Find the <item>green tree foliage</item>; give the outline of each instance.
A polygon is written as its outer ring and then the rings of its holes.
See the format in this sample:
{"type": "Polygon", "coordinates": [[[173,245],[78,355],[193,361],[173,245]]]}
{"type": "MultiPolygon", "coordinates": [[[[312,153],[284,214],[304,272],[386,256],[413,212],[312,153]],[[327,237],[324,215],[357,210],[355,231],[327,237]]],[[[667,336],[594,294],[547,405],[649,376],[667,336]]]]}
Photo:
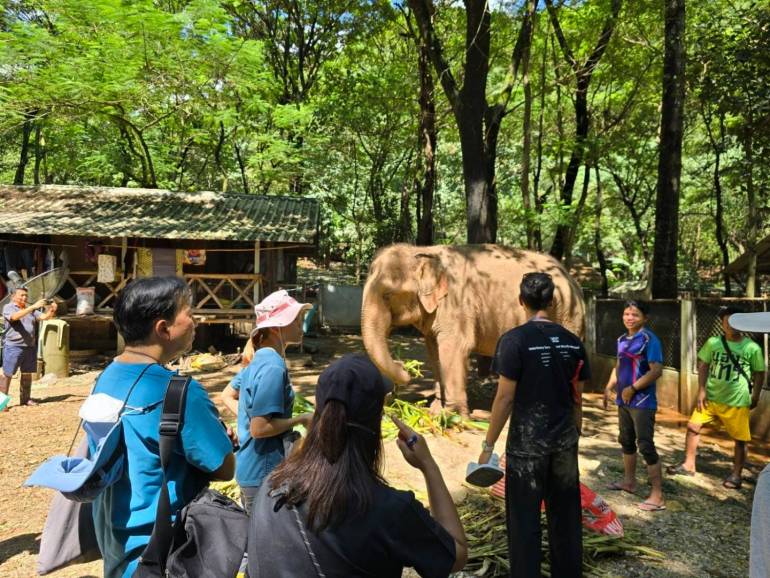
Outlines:
{"type": "MultiPolygon", "coordinates": [[[[468,49],[479,45],[467,17],[481,14],[490,49],[482,67],[484,85],[472,87],[484,108],[482,125],[495,130],[480,137],[495,148],[479,170],[489,177],[498,242],[550,251],[556,237],[565,261],[584,260],[597,267],[610,288],[649,290],[655,233],[658,170],[664,42],[664,8],[659,0],[553,0],[506,0],[467,7],[448,0],[392,3],[384,0],[2,0],[0,8],[0,182],[89,184],[316,196],[323,204],[322,254],[355,264],[361,277],[378,246],[416,239],[420,183],[425,171],[425,139],[420,137],[419,27],[413,7],[426,7],[456,90],[470,89],[468,49]],[[591,69],[590,82],[578,87],[580,68],[596,50],[607,22],[614,26],[591,69]],[[532,38],[528,51],[522,48],[522,38],[532,38]]],[[[677,252],[680,290],[759,292],[761,277],[721,274],[740,253],[752,253],[767,233],[770,166],[770,6],[757,0],[718,0],[688,4],[686,39],[687,79],[677,252]]],[[[468,236],[467,146],[457,121],[463,98],[447,97],[447,77],[438,75],[432,58],[432,101],[435,105],[433,236],[440,243],[463,243],[468,236]]]]}

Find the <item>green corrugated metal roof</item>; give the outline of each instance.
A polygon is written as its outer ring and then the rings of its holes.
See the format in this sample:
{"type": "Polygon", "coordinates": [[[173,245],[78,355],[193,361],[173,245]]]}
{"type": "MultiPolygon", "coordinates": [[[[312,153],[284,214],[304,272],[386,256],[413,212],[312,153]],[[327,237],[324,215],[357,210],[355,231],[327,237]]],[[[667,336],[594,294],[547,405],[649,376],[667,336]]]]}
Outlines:
{"type": "Polygon", "coordinates": [[[263,241],[315,244],[319,218],[319,205],[316,199],[281,196],[263,196],[206,192],[173,192],[169,190],[47,185],[27,187],[0,185],[0,234],[45,234],[83,236],[243,241],[263,241]]]}

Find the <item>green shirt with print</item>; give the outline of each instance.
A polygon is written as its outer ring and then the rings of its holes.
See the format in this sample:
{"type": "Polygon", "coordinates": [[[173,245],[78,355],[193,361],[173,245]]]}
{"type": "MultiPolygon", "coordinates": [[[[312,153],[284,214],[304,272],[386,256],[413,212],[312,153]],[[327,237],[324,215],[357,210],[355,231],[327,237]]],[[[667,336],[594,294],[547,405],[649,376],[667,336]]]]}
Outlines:
{"type": "MultiPolygon", "coordinates": [[[[698,353],[699,360],[709,365],[709,370],[706,388],[708,400],[734,407],[749,407],[751,403],[749,384],[746,379],[734,365],[725,349],[721,337],[716,336],[708,339],[698,353]]],[[[741,366],[746,376],[753,378],[752,373],[764,371],[765,367],[763,352],[759,345],[751,339],[744,337],[740,342],[726,341],[735,359],[741,366]]]]}

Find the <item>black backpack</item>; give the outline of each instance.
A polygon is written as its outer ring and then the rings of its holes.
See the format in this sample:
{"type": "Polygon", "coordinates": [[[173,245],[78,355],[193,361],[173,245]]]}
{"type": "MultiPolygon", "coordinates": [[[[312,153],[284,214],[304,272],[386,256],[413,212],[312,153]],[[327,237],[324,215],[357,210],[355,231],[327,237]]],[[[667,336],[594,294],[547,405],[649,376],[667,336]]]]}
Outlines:
{"type": "Polygon", "coordinates": [[[185,401],[190,378],[176,375],[171,377],[164,400],[160,424],[159,449],[164,478],[156,513],[156,520],[150,540],[140,559],[134,578],[154,578],[170,576],[176,578],[200,578],[206,576],[221,578],[234,578],[238,572],[246,547],[248,531],[248,515],[236,502],[214,490],[205,488],[186,506],[180,511],[172,525],[166,474],[174,444],[183,424],[185,401]]]}

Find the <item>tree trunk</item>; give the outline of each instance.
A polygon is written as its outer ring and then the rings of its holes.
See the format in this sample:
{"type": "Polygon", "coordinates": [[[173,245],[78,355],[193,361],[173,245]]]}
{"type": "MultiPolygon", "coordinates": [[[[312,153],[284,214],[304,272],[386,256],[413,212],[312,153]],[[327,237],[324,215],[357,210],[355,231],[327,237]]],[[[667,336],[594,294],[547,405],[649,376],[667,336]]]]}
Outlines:
{"type": "Polygon", "coordinates": [[[485,127],[485,119],[491,118],[486,100],[486,87],[489,63],[491,14],[486,0],[469,0],[465,2],[466,22],[464,80],[462,87],[458,87],[443,53],[443,48],[435,33],[433,18],[435,8],[431,0],[409,0],[408,4],[414,14],[422,41],[428,49],[433,66],[452,108],[460,137],[466,205],[466,221],[467,243],[495,243],[497,228],[497,203],[494,184],[494,171],[488,168],[494,165],[497,133],[501,119],[492,118],[493,124],[485,127]],[[487,136],[494,133],[494,142],[487,136]]]}
{"type": "Polygon", "coordinates": [[[466,221],[467,243],[495,243],[497,228],[497,201],[493,184],[490,180],[489,166],[494,164],[494,156],[489,158],[484,120],[487,111],[486,88],[489,63],[491,14],[486,0],[466,0],[465,82],[459,92],[459,99],[453,108],[460,134],[467,216],[466,221]]]}
{"type": "Polygon", "coordinates": [[[536,220],[533,233],[534,246],[537,251],[543,251],[541,219],[546,194],[541,197],[539,192],[543,160],[543,141],[545,96],[546,78],[547,60],[549,47],[552,43],[552,35],[549,33],[549,40],[545,45],[543,52],[543,58],[540,73],[540,95],[538,121],[537,152],[537,158],[533,186],[533,198],[535,206],[535,212],[536,220]]]}
{"type": "Polygon", "coordinates": [[[753,112],[749,110],[743,142],[746,168],[746,182],[748,221],[747,248],[748,263],[747,272],[746,296],[752,298],[757,297],[757,247],[759,224],[759,218],[753,175],[753,112]]]}
{"type": "Polygon", "coordinates": [[[633,184],[630,187],[617,172],[610,170],[611,175],[618,190],[621,200],[628,210],[632,220],[641,247],[642,255],[645,261],[649,260],[649,252],[647,234],[643,226],[643,218],[646,212],[646,207],[639,208],[637,190],[633,184]]]}
{"type": "Polygon", "coordinates": [[[583,210],[588,194],[590,179],[590,166],[587,161],[583,168],[584,176],[582,186],[581,193],[572,223],[567,229],[567,235],[564,250],[564,262],[568,269],[571,266],[572,252],[579,224],[581,220],[583,210]]]}
{"type": "Polygon", "coordinates": [[[655,237],[652,277],[652,294],[654,299],[676,298],[678,293],[677,262],[678,236],[678,211],[679,207],[685,88],[685,0],[665,0],[665,44],[663,74],[663,89],[656,206],[655,237]]]}
{"type": "Polygon", "coordinates": [[[408,178],[405,178],[402,185],[400,204],[399,215],[398,230],[394,242],[412,243],[414,239],[412,231],[412,227],[410,207],[411,193],[411,184],[408,178]]]}
{"type": "MultiPolygon", "coordinates": [[[[529,74],[532,38],[534,31],[534,16],[531,16],[522,53],[522,80],[524,96],[523,139],[521,175],[521,186],[522,200],[525,217],[526,236],[528,249],[533,249],[535,241],[534,237],[533,218],[531,206],[530,177],[532,129],[532,92],[529,74]]],[[[527,12],[528,16],[534,13],[536,0],[529,0],[527,12]]]]}
{"type": "Polygon", "coordinates": [[[594,232],[594,242],[602,283],[601,296],[605,298],[608,297],[607,261],[601,245],[601,225],[602,203],[603,201],[599,167],[597,163],[595,167],[596,183],[596,212],[594,232]]]}
{"type": "Polygon", "coordinates": [[[715,139],[711,125],[712,118],[711,114],[706,112],[707,105],[703,103],[702,112],[708,135],[715,157],[713,177],[714,191],[716,204],[715,225],[715,233],[721,256],[725,294],[728,298],[732,295],[731,278],[727,270],[730,261],[727,241],[724,228],[724,202],[721,181],[721,159],[725,144],[725,112],[718,111],[719,133],[719,141],[715,139]]]}
{"type": "Polygon", "coordinates": [[[22,137],[19,161],[17,167],[13,183],[15,185],[24,185],[26,167],[29,161],[30,138],[34,127],[34,121],[38,111],[24,112],[24,120],[22,126],[22,137]]]}
{"type": "MultiPolygon", "coordinates": [[[[575,140],[561,190],[560,203],[565,210],[570,211],[576,179],[585,154],[585,149],[590,127],[590,117],[588,109],[588,91],[594,70],[598,65],[613,34],[623,0],[612,0],[611,11],[604,24],[598,39],[591,53],[583,63],[577,60],[564,35],[552,0],[546,0],[546,6],[557,39],[565,59],[569,63],[576,78],[576,87],[574,100],[575,118],[575,140]]],[[[559,260],[568,252],[568,246],[571,235],[571,228],[576,226],[574,215],[563,215],[559,215],[559,221],[550,253],[559,260]]]]}
{"type": "Polygon", "coordinates": [[[250,193],[250,190],[248,178],[246,171],[246,165],[242,154],[241,149],[237,142],[234,142],[234,149],[240,172],[242,183],[243,193],[248,194],[250,193]]]}
{"type": "MultiPolygon", "coordinates": [[[[589,124],[587,101],[587,85],[585,92],[578,89],[575,100],[576,130],[575,144],[570,156],[560,197],[560,203],[564,209],[571,209],[574,188],[584,153],[585,143],[588,134],[589,124]]],[[[577,225],[574,221],[574,215],[560,215],[553,243],[549,253],[559,260],[564,257],[568,249],[570,229],[577,225]],[[563,220],[567,217],[566,222],[563,220]]]]}
{"type": "Polygon", "coordinates": [[[418,26],[420,37],[427,49],[437,77],[451,106],[459,132],[461,146],[466,207],[467,242],[472,243],[492,243],[496,242],[498,201],[496,196],[495,167],[498,136],[521,61],[522,50],[528,39],[530,27],[537,1],[528,0],[526,13],[512,57],[507,83],[503,88],[501,101],[490,106],[486,98],[490,54],[491,20],[490,3],[486,0],[464,0],[466,21],[463,78],[462,88],[458,85],[444,56],[442,43],[436,35],[433,20],[435,7],[432,0],[407,0],[418,26]]]}
{"type": "Polygon", "coordinates": [[[416,183],[418,198],[418,226],[416,244],[426,246],[433,245],[435,240],[433,212],[433,203],[435,190],[436,174],[435,154],[437,141],[435,104],[434,93],[435,88],[430,67],[430,57],[428,48],[421,36],[415,34],[415,41],[418,47],[418,65],[420,80],[419,105],[420,110],[418,139],[421,165],[416,183]]]}
{"type": "Polygon", "coordinates": [[[40,123],[36,123],[35,130],[35,160],[33,174],[33,181],[35,185],[40,185],[41,182],[40,177],[40,170],[45,154],[45,144],[42,136],[40,123]]]}

